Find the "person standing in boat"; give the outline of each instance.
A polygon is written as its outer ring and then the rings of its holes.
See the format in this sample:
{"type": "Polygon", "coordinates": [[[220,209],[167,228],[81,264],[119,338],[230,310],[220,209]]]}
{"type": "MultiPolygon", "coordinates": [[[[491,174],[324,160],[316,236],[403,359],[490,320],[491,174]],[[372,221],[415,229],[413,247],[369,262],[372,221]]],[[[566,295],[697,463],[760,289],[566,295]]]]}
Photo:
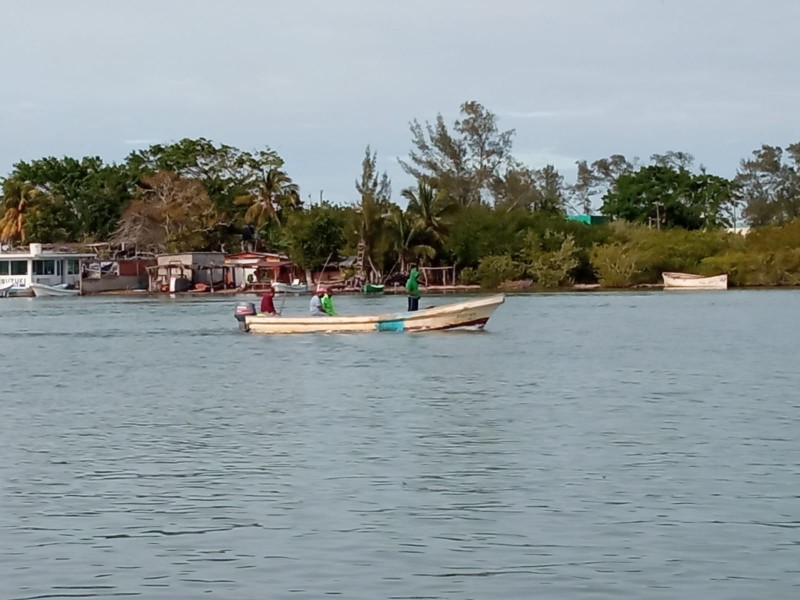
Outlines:
{"type": "Polygon", "coordinates": [[[278,316],[278,313],[275,308],[274,303],[274,290],[270,284],[264,291],[261,299],[260,310],[261,313],[271,316],[278,316]]]}
{"type": "Polygon", "coordinates": [[[313,316],[327,316],[327,314],[323,308],[322,299],[326,292],[325,288],[318,287],[316,294],[312,295],[309,307],[310,313],[313,316]]]}
{"type": "Polygon", "coordinates": [[[418,310],[419,304],[420,294],[418,281],[419,273],[415,265],[412,265],[405,287],[408,298],[408,311],[410,312],[418,310]]]}
{"type": "Polygon", "coordinates": [[[335,314],[332,298],[332,290],[326,289],[321,301],[323,311],[329,316],[334,316],[335,314]]]}

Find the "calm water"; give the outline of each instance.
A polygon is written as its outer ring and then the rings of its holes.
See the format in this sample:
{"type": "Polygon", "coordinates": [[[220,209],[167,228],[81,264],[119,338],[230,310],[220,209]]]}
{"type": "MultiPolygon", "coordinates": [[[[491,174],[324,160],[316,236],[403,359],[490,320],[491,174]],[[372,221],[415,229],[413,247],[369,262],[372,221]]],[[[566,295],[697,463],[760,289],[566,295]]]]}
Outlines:
{"type": "MultiPolygon", "coordinates": [[[[239,334],[232,314],[236,299],[0,299],[0,598],[323,598],[374,599],[617,598],[799,598],[800,589],[800,292],[722,292],[511,296],[482,333],[392,334],[275,337],[239,334]]],[[[373,312],[404,305],[405,298],[335,298],[340,312],[373,312]]],[[[288,299],[287,311],[304,311],[306,299],[288,299]]],[[[423,298],[422,307],[455,298],[423,298]]]]}

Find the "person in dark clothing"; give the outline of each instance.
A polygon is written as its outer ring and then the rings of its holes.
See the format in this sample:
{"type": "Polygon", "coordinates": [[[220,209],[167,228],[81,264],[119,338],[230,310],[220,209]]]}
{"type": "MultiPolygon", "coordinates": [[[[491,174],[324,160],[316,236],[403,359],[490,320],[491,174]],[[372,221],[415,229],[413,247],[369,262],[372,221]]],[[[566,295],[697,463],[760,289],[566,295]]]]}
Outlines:
{"type": "Polygon", "coordinates": [[[408,298],[408,312],[418,311],[420,295],[418,280],[419,272],[415,266],[412,267],[405,285],[408,298]]]}
{"type": "Polygon", "coordinates": [[[274,305],[274,291],[270,284],[270,286],[266,288],[262,296],[261,300],[260,309],[260,313],[272,316],[278,316],[277,312],[274,305]]]}
{"type": "Polygon", "coordinates": [[[250,224],[245,224],[241,231],[241,251],[255,251],[255,242],[257,237],[255,225],[250,224]]]}

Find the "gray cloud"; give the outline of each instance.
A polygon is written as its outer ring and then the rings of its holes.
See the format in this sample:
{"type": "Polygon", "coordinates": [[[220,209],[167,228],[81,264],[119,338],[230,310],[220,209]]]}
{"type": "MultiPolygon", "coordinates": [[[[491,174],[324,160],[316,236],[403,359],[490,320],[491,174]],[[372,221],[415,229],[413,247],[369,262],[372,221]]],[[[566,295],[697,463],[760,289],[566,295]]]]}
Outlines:
{"type": "Polygon", "coordinates": [[[201,136],[247,149],[271,146],[284,156],[290,173],[313,198],[322,188],[332,200],[349,200],[367,143],[379,152],[380,166],[390,171],[396,190],[409,183],[394,160],[408,153],[410,119],[431,120],[439,113],[452,120],[461,102],[476,99],[498,114],[502,128],[514,128],[516,156],[532,163],[552,162],[568,176],[575,159],[591,160],[614,153],[643,157],[668,150],[687,150],[713,171],[730,177],[741,159],[763,143],[783,145],[798,141],[796,66],[800,53],[793,41],[800,5],[789,0],[716,2],[709,0],[566,0],[551,3],[463,0],[376,2],[368,0],[302,1],[288,3],[188,1],[118,3],[96,0],[57,1],[33,0],[0,6],[1,21],[26,25],[5,28],[0,63],[6,83],[0,90],[0,173],[7,173],[16,160],[49,156],[94,154],[121,161],[136,145],[201,136]]]}

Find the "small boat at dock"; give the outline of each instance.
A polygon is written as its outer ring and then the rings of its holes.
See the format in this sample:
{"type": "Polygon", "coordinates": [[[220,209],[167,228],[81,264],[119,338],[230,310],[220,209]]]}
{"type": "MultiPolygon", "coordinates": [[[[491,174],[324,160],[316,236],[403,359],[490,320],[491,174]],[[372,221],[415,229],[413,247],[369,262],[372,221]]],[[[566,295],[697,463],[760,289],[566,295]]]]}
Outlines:
{"type": "Polygon", "coordinates": [[[5,283],[0,283],[0,298],[8,297],[11,293],[11,291],[15,286],[13,282],[10,281],[5,283]]]}
{"type": "Polygon", "coordinates": [[[308,286],[305,284],[300,282],[299,279],[294,279],[292,283],[276,282],[272,282],[272,287],[275,293],[290,294],[304,294],[308,292],[308,286]]]}
{"type": "Polygon", "coordinates": [[[241,330],[255,333],[272,334],[297,333],[349,333],[372,332],[423,332],[465,328],[482,329],[486,324],[493,313],[505,300],[503,293],[450,304],[408,312],[393,313],[378,315],[368,315],[313,317],[269,316],[256,313],[254,304],[246,302],[241,303],[236,307],[235,317],[239,322],[241,330]]]}
{"type": "Polygon", "coordinates": [[[363,285],[362,289],[362,293],[367,294],[383,294],[385,286],[382,284],[374,284],[368,283],[363,285]]]}
{"type": "Polygon", "coordinates": [[[57,297],[76,296],[80,294],[80,290],[74,286],[68,284],[48,285],[37,283],[32,283],[29,287],[33,290],[35,297],[57,297]]]}
{"type": "Polygon", "coordinates": [[[662,277],[665,290],[723,290],[728,288],[728,278],[727,274],[723,274],[714,276],[705,276],[693,274],[669,272],[663,272],[662,277]]]}

